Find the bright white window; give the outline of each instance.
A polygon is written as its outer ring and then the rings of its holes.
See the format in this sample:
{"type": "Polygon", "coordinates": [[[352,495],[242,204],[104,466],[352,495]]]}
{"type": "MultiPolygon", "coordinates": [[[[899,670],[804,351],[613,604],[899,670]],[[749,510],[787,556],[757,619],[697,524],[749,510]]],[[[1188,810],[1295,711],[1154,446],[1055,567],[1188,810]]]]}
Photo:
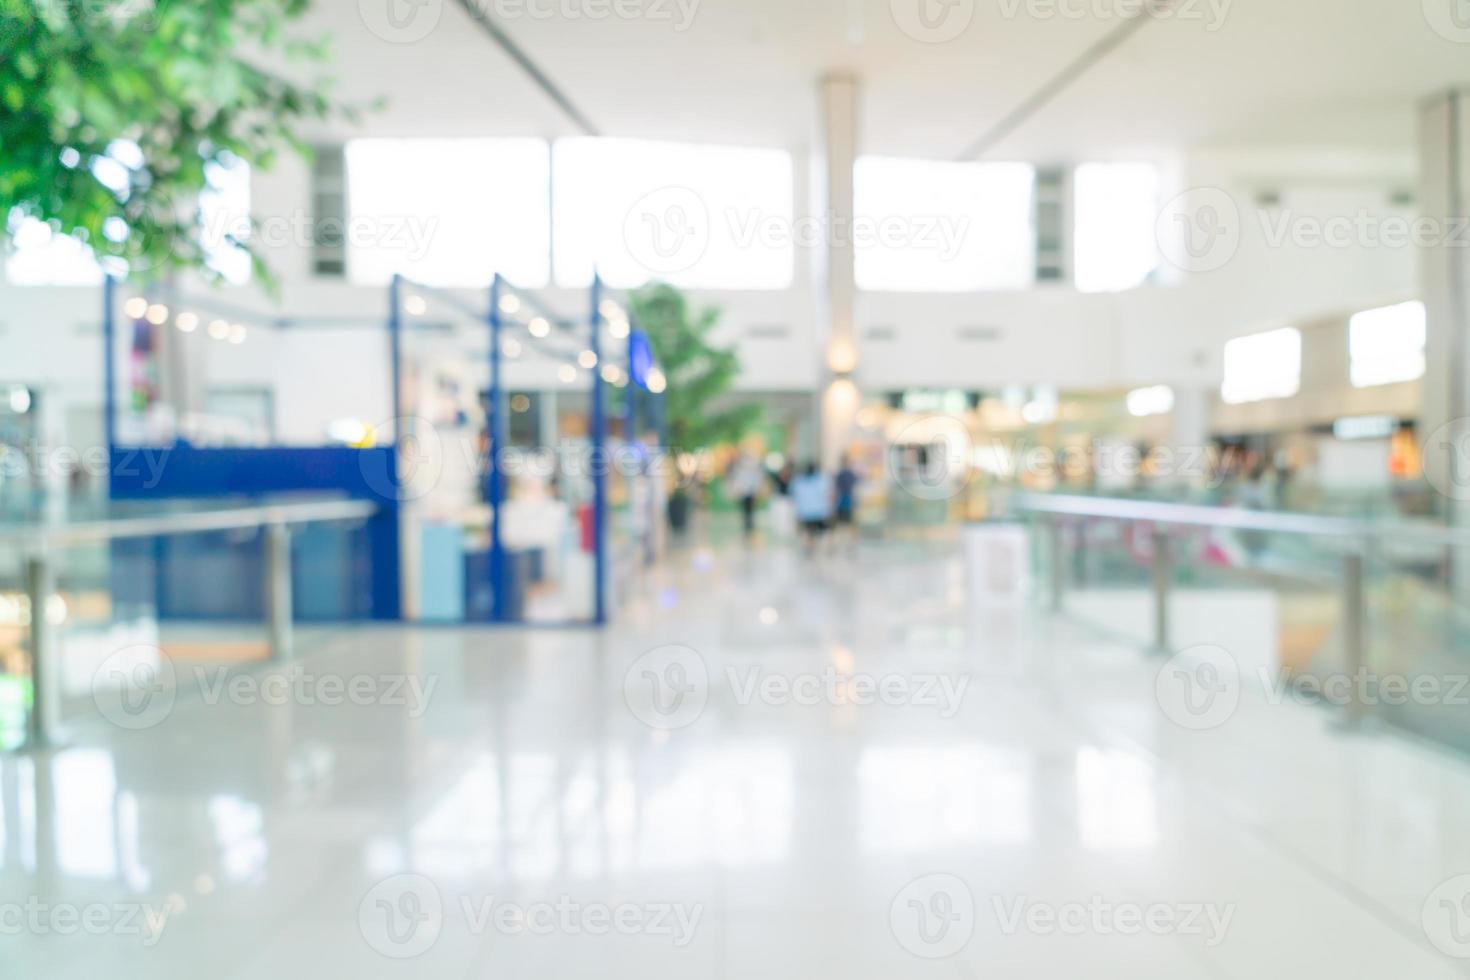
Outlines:
{"type": "Polygon", "coordinates": [[[1239,404],[1269,399],[1291,397],[1300,391],[1302,356],[1302,339],[1300,331],[1294,328],[1283,328],[1273,331],[1237,338],[1226,343],[1224,350],[1224,381],[1222,387],[1222,398],[1227,404],[1239,404]]]}
{"type": "Polygon", "coordinates": [[[1074,173],[1074,275],[1077,288],[1084,292],[1111,292],[1132,289],[1144,283],[1156,269],[1160,260],[1155,230],[1160,201],[1160,173],[1154,165],[1134,163],[1090,163],[1079,166],[1074,173]]]}
{"type": "Polygon", "coordinates": [[[239,244],[249,239],[250,231],[250,169],[248,163],[229,156],[220,162],[206,164],[205,173],[207,187],[200,195],[199,201],[201,233],[207,265],[227,281],[239,285],[249,281],[252,270],[251,255],[239,244]]]}
{"type": "MultiPolygon", "coordinates": [[[[80,239],[56,232],[50,225],[37,219],[23,217],[16,211],[8,215],[6,231],[9,242],[5,268],[7,281],[20,285],[65,286],[92,286],[102,283],[103,269],[91,247],[80,239]]],[[[140,146],[129,140],[113,140],[108,145],[106,153],[92,158],[87,166],[95,179],[122,200],[129,196],[136,173],[144,167],[145,161],[140,146]]],[[[113,242],[122,242],[128,237],[128,229],[121,217],[113,216],[104,225],[103,231],[113,242]]],[[[60,159],[65,167],[74,168],[81,164],[80,154],[72,147],[61,150],[60,159]]],[[[103,260],[118,274],[126,273],[126,264],[114,258],[103,260]]]]}
{"type": "Polygon", "coordinates": [[[1357,388],[1414,380],[1423,376],[1426,370],[1427,314],[1423,302],[1414,301],[1362,312],[1352,317],[1349,324],[1350,368],[1351,383],[1357,388]]]}
{"type": "Polygon", "coordinates": [[[1173,411],[1176,399],[1174,390],[1168,386],[1151,386],[1130,391],[1126,398],[1126,405],[1131,415],[1139,418],[1168,414],[1173,411]]]}
{"type": "Polygon", "coordinates": [[[5,264],[6,279],[13,284],[45,286],[94,286],[102,283],[102,271],[91,248],[79,239],[55,232],[49,224],[34,218],[13,218],[8,228],[9,252],[5,264]]]}
{"type": "Polygon", "coordinates": [[[385,284],[396,272],[430,285],[468,287],[488,284],[496,271],[519,286],[543,287],[549,279],[549,151],[546,142],[534,139],[362,139],[346,145],[349,215],[346,230],[349,277],[355,284],[385,284]]]}
{"type": "Polygon", "coordinates": [[[1025,288],[1033,283],[1035,238],[1033,226],[1034,169],[1028,165],[1009,163],[958,163],[862,156],[856,163],[854,239],[857,287],[867,290],[952,292],[1025,288]]]}
{"type": "Polygon", "coordinates": [[[760,290],[788,288],[792,281],[796,245],[821,232],[794,222],[793,161],[788,153],[777,150],[610,139],[570,138],[555,143],[555,263],[557,284],[573,288],[589,284],[595,270],[612,286],[629,289],[655,279],[686,287],[760,290]]]}

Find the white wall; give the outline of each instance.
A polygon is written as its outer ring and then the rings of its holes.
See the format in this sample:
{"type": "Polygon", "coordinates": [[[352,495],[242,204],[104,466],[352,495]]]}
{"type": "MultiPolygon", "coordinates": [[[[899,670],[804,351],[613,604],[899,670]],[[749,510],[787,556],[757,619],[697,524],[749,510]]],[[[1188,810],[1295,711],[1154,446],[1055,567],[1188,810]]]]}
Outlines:
{"type": "MultiPolygon", "coordinates": [[[[1017,382],[1100,388],[1164,382],[1190,388],[1218,386],[1221,346],[1228,336],[1415,296],[1417,272],[1413,249],[1370,247],[1358,241],[1341,248],[1270,244],[1267,232],[1284,216],[1317,218],[1396,213],[1385,202],[1403,168],[1402,161],[1364,161],[1358,170],[1317,159],[1214,157],[1175,166],[1177,185],[1223,187],[1242,207],[1239,248],[1222,268],[1196,275],[1163,268],[1156,284],[1118,294],[1082,294],[1063,286],[980,294],[863,293],[858,304],[859,383],[872,391],[919,386],[985,387],[1017,382]],[[1258,211],[1251,202],[1256,189],[1268,185],[1281,189],[1281,205],[1258,211]],[[984,328],[989,339],[974,340],[974,328],[984,328]]],[[[229,301],[254,309],[352,322],[336,330],[254,331],[244,346],[213,344],[208,360],[212,384],[275,386],[278,420],[291,440],[311,441],[333,417],[389,418],[387,348],[376,328],[386,317],[387,290],[316,279],[310,273],[308,249],[288,244],[266,254],[281,283],[277,299],[252,290],[234,290],[229,301]]],[[[101,403],[100,288],[0,287],[0,380],[55,386],[73,403],[101,403]]],[[[750,391],[814,390],[819,373],[809,254],[798,252],[793,287],[773,292],[693,293],[692,301],[724,308],[720,338],[738,346],[744,367],[741,386],[750,391]]],[[[255,175],[251,198],[257,215],[308,214],[308,166],[287,158],[274,173],[255,175]]],[[[509,384],[526,387],[555,387],[554,366],[529,358],[507,365],[509,384]]],[[[569,316],[585,316],[586,291],[551,289],[544,292],[551,305],[569,316]]],[[[797,152],[793,166],[805,174],[807,157],[797,152]]]]}

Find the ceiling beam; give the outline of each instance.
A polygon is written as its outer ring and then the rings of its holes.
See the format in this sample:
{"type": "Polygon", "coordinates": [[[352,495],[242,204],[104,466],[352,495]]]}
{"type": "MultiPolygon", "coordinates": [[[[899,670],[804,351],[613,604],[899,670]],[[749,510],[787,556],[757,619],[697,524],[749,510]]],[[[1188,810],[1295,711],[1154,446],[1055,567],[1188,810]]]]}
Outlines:
{"type": "Polygon", "coordinates": [[[532,80],[585,136],[602,136],[602,131],[590,119],[529,55],[520,47],[482,7],[486,5],[476,0],[458,0],[459,5],[532,80]]]}
{"type": "Polygon", "coordinates": [[[1029,120],[1079,78],[1151,21],[1158,19],[1155,14],[1171,4],[1173,0],[1151,0],[1130,17],[1080,54],[967,147],[957,158],[961,162],[976,160],[984,156],[1029,120]]]}

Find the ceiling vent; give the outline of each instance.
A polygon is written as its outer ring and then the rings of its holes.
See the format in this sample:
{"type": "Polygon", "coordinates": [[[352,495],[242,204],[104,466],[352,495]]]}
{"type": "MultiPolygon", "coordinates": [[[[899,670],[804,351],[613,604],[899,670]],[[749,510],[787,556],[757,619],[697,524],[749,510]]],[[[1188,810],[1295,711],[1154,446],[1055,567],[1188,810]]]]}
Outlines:
{"type": "Polygon", "coordinates": [[[1072,193],[1070,171],[1062,167],[1039,167],[1036,172],[1034,219],[1036,230],[1036,259],[1035,278],[1038,283],[1058,283],[1068,280],[1071,264],[1070,245],[1072,217],[1072,193]]]}
{"type": "Polygon", "coordinates": [[[344,147],[340,145],[314,147],[311,180],[313,235],[311,258],[313,273],[320,278],[341,279],[346,277],[347,255],[346,229],[348,220],[347,179],[344,147]]]}
{"type": "Polygon", "coordinates": [[[1004,336],[1003,330],[997,326],[970,325],[957,328],[956,333],[957,339],[964,343],[993,343],[1002,340],[1004,336]]]}

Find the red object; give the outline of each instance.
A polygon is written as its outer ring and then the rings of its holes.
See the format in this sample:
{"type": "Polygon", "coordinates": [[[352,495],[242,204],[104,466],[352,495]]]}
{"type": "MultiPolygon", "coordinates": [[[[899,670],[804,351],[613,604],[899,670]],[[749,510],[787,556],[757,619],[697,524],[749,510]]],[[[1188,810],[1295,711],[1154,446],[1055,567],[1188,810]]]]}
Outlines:
{"type": "Polygon", "coordinates": [[[588,504],[581,504],[578,509],[578,518],[580,529],[580,539],[581,549],[586,552],[591,552],[595,550],[595,523],[592,506],[588,504]]]}

